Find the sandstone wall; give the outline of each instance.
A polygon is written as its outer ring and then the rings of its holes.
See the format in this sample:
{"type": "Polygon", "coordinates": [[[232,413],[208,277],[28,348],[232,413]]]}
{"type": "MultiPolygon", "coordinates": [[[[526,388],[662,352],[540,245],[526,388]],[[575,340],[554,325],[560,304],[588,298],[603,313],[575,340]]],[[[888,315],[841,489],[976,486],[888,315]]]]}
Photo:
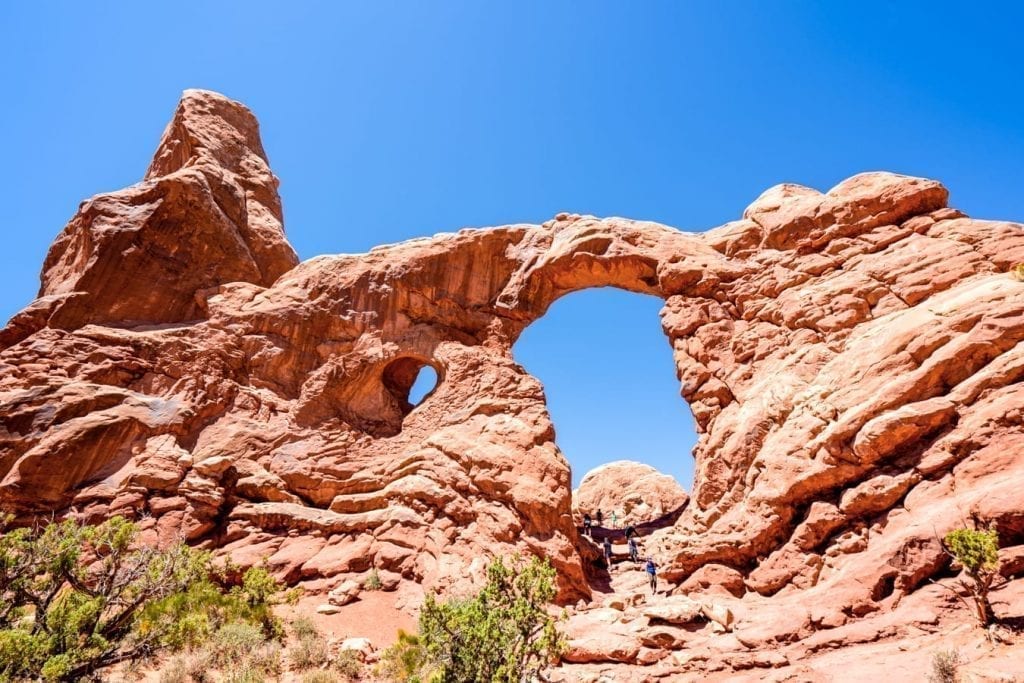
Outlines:
{"type": "Polygon", "coordinates": [[[372,567],[441,589],[477,576],[489,555],[516,550],[546,554],[558,566],[566,601],[589,594],[572,521],[568,465],[557,447],[541,384],[514,361],[510,351],[519,334],[560,296],[586,287],[611,286],[663,297],[662,322],[685,397],[700,428],[693,498],[676,524],[652,537],[672,579],[682,579],[709,562],[731,568],[755,592],[818,591],[829,620],[842,620],[912,590],[946,565],[934,534],[972,517],[998,523],[1006,545],[1024,543],[1022,419],[1024,404],[1024,285],[1006,272],[1024,257],[1024,231],[1019,224],[972,220],[947,205],[947,192],[938,182],[883,173],[857,175],[824,194],[794,185],[776,186],[757,199],[738,221],[699,235],[648,222],[562,214],[545,223],[462,231],[375,249],[364,255],[321,256],[299,264],[283,235],[280,201],[250,112],[213,92],[187,91],[142,184],[86,201],[54,243],[44,265],[40,296],[0,333],[0,503],[23,521],[54,510],[96,520],[114,513],[138,516],[153,539],[181,536],[251,564],[265,556],[284,578],[326,588],[372,567]],[[417,369],[428,364],[438,372],[438,388],[414,409],[407,400],[417,369]]]}

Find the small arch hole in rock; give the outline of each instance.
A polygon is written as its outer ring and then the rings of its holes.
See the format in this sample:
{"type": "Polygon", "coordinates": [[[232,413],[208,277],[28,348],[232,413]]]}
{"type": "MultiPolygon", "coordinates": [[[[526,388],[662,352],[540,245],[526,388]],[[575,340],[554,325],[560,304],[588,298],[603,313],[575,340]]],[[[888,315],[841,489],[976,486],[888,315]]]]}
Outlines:
{"type": "Polygon", "coordinates": [[[423,365],[419,370],[411,388],[410,389],[408,401],[414,407],[420,405],[427,396],[437,387],[438,381],[438,376],[436,371],[431,365],[423,365]]]}
{"type": "Polygon", "coordinates": [[[438,373],[434,367],[425,360],[417,357],[405,356],[394,360],[384,370],[381,379],[386,390],[394,397],[402,416],[407,415],[424,400],[436,387],[439,381],[438,373]]]}

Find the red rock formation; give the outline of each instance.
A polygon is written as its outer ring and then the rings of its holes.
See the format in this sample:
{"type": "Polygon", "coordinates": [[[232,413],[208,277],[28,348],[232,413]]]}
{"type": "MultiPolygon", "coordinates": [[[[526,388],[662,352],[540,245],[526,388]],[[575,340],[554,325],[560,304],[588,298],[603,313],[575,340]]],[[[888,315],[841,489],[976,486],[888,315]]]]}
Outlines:
{"type": "Polygon", "coordinates": [[[688,495],[674,478],[659,471],[648,465],[631,461],[616,461],[591,470],[581,479],[579,488],[573,492],[573,510],[579,520],[585,512],[595,516],[597,510],[601,510],[607,521],[611,521],[611,513],[615,512],[619,526],[652,522],[681,511],[688,499],[688,495]]]}
{"type": "Polygon", "coordinates": [[[143,182],[121,191],[97,196],[84,202],[50,249],[43,266],[38,300],[12,320],[0,341],[10,344],[46,326],[71,330],[92,322],[117,326],[189,321],[201,318],[205,290],[230,282],[247,282],[268,286],[299,262],[284,236],[277,178],[271,173],[260,141],[257,121],[249,110],[214,93],[194,90],[186,91],[150,165],[143,182]]]}
{"type": "Polygon", "coordinates": [[[883,173],[857,175],[824,194],[789,184],[770,189],[747,209],[744,219],[698,235],[653,223],[562,214],[548,222],[438,235],[353,255],[319,257],[297,265],[281,229],[280,206],[250,112],[216,94],[187,92],[143,183],[84,203],[45,259],[40,296],[0,333],[0,503],[24,520],[39,512],[148,515],[143,524],[156,537],[184,536],[250,563],[265,557],[282,576],[328,589],[373,568],[440,588],[477,575],[490,554],[519,550],[547,555],[559,567],[563,599],[588,595],[571,514],[568,466],[557,448],[541,385],[514,362],[510,351],[518,335],[560,296],[586,287],[611,286],[663,297],[663,327],[673,350],[681,388],[700,429],[693,497],[677,524],[648,538],[673,582],[711,564],[690,585],[702,587],[722,575],[737,602],[737,624],[750,649],[819,632],[894,606],[949,564],[934,535],[972,518],[998,526],[1005,546],[1024,545],[1024,427],[1024,285],[1006,272],[1024,257],[1024,229],[1018,224],[972,220],[946,205],[947,191],[937,182],[883,173]],[[407,401],[417,370],[426,364],[437,370],[439,386],[417,407],[407,401]],[[774,622],[763,624],[763,611],[740,608],[771,600],[774,622]]]}

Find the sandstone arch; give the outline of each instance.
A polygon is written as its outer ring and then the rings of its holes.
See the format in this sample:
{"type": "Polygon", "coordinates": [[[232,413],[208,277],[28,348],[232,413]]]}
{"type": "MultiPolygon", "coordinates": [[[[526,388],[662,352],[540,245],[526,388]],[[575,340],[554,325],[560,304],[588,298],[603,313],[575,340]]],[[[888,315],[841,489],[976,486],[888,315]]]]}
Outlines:
{"type": "Polygon", "coordinates": [[[48,254],[39,298],[0,331],[0,502],[23,517],[57,508],[95,519],[113,513],[149,513],[145,528],[155,537],[183,533],[246,562],[265,555],[282,577],[328,585],[372,566],[441,588],[472,575],[484,555],[518,549],[547,554],[559,566],[565,600],[587,594],[570,517],[568,469],[555,444],[540,385],[513,361],[510,350],[518,335],[560,296],[586,287],[611,286],[663,297],[662,325],[672,346],[680,388],[701,429],[692,502],[674,528],[656,540],[676,579],[712,562],[741,574],[752,591],[809,590],[840,612],[877,594],[867,576],[891,575],[895,591],[909,592],[940,564],[930,531],[969,509],[1002,525],[1019,541],[1020,417],[1024,388],[1022,285],[1005,272],[1024,257],[1020,225],[970,220],[946,205],[947,192],[938,182],[881,173],[856,176],[823,193],[789,184],[770,189],[739,220],[703,234],[688,234],[656,223],[562,214],[545,223],[465,231],[296,264],[281,228],[276,190],[248,110],[213,93],[188,91],[142,184],[86,202],[48,254]],[[408,358],[433,365],[443,380],[414,412],[402,403],[408,358]],[[119,269],[121,238],[131,240],[130,269],[119,269]],[[174,281],[139,296],[136,283],[174,281]],[[878,526],[870,543],[853,538],[878,526]]]}

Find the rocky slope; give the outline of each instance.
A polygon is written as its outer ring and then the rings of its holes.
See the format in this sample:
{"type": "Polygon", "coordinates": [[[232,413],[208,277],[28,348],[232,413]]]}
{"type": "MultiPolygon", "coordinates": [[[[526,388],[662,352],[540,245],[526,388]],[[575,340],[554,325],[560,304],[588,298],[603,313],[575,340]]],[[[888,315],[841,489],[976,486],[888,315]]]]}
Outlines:
{"type": "MultiPolygon", "coordinates": [[[[680,387],[700,429],[693,496],[675,524],[648,537],[670,586],[725,587],[740,637],[715,660],[725,668],[774,665],[750,655],[813,639],[886,615],[899,624],[915,623],[906,608],[929,593],[920,586],[952,571],[935,535],[973,520],[998,526],[1007,557],[1020,557],[1024,536],[1024,285],[1006,272],[1024,258],[1024,228],[1019,224],[974,220],[947,206],[947,190],[937,182],[883,173],[857,175],[825,193],[794,185],[776,186],[757,199],[737,221],[699,235],[648,222],[562,214],[543,224],[472,230],[299,263],[283,234],[280,203],[251,112],[214,93],[187,91],[142,183],[86,201],[58,237],[44,263],[40,296],[0,332],[0,503],[24,522],[52,511],[96,520],[116,513],[139,517],[153,540],[182,536],[247,564],[266,559],[283,578],[326,592],[375,567],[413,603],[422,587],[448,589],[478,578],[488,556],[517,550],[547,555],[559,569],[562,600],[570,603],[602,590],[584,564],[590,550],[573,525],[568,466],[558,449],[540,383],[515,362],[510,351],[519,334],[560,296],[587,287],[610,286],[662,297],[662,327],[673,350],[680,387]],[[427,364],[437,370],[439,385],[419,406],[407,400],[418,370],[427,364]]],[[[643,650],[627,632],[605,660],[634,663],[643,650]]],[[[660,654],[685,647],[686,635],[652,641],[660,654]]],[[[712,667],[689,659],[668,672],[712,667]]],[[[1016,597],[997,611],[1024,609],[1016,597]]]]}

